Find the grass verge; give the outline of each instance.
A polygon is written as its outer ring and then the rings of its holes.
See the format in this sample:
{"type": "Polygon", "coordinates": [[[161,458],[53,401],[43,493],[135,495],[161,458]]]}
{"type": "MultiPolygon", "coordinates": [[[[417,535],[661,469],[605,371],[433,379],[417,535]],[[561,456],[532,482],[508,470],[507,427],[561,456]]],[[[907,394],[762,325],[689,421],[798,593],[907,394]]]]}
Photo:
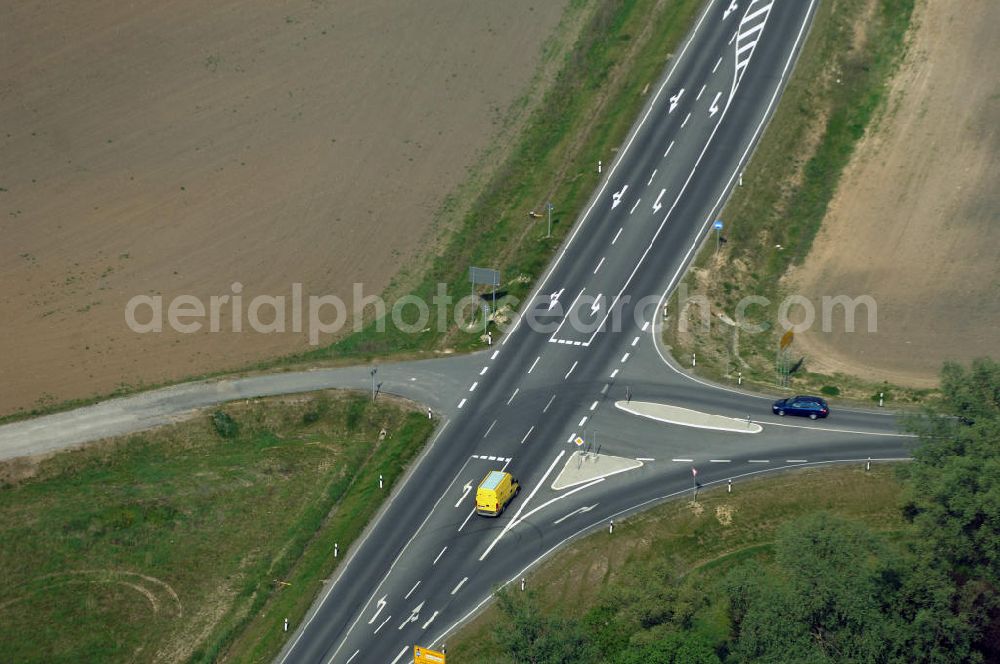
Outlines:
{"type": "Polygon", "coordinates": [[[13,662],[137,661],[213,661],[230,652],[238,659],[267,659],[277,652],[284,640],[279,617],[299,621],[337,562],[330,555],[335,541],[343,552],[360,533],[409,463],[424,445],[435,423],[403,401],[385,398],[375,405],[363,396],[321,393],[312,396],[233,403],[211,416],[36,461],[22,459],[0,464],[0,528],[4,533],[0,551],[0,651],[13,662]],[[380,472],[387,483],[385,491],[377,490],[380,472]]]}
{"type": "MultiPolygon", "coordinates": [[[[860,465],[805,470],[738,483],[730,495],[722,488],[700,494],[697,504],[686,500],[672,501],[617,524],[613,536],[604,530],[577,541],[545,562],[527,578],[527,586],[538,591],[539,607],[545,612],[581,619],[597,607],[607,591],[628,592],[648,585],[650,570],[681,579],[678,597],[709,595],[709,602],[698,601],[699,608],[690,619],[709,633],[718,625],[719,603],[723,601],[717,582],[736,562],[752,557],[769,558],[780,525],[811,512],[823,511],[860,522],[873,530],[891,534],[903,530],[904,524],[899,507],[902,488],[891,465],[874,465],[869,473],[860,465]]],[[[505,664],[511,660],[502,653],[493,638],[494,627],[500,616],[493,605],[447,640],[449,661],[505,664]]]]}
{"type": "MultiPolygon", "coordinates": [[[[905,51],[905,40],[913,10],[913,0],[846,0],[820,3],[809,38],[773,118],[744,175],[742,187],[736,187],[721,216],[727,224],[727,241],[717,253],[714,242],[705,243],[688,278],[690,290],[707,295],[712,311],[735,315],[738,303],[747,296],[765,295],[770,304],[755,304],[746,311],[749,323],[768,325],[766,332],[734,334],[734,329],[715,320],[707,327],[690,317],[687,333],[679,328],[677,314],[665,328],[664,339],[677,360],[688,366],[692,353],[697,352],[697,372],[722,382],[735,382],[740,371],[745,382],[773,388],[776,382],[775,355],[779,338],[784,331],[777,326],[779,304],[787,294],[781,280],[789,268],[805,261],[843,172],[859,140],[872,129],[885,105],[889,82],[905,51]]],[[[807,362],[791,377],[796,390],[807,390],[862,401],[878,401],[880,392],[893,405],[921,402],[936,392],[868,382],[842,375],[830,376],[809,372],[807,362]]],[[[693,306],[688,313],[700,315],[693,306]]]]}

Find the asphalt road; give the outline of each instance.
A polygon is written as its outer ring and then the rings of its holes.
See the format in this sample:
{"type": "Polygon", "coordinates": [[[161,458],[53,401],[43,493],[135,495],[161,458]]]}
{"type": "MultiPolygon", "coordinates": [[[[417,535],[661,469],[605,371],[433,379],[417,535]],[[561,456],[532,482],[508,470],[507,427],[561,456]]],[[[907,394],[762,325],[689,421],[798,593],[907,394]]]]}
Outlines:
{"type": "MultiPolygon", "coordinates": [[[[745,393],[700,381],[669,362],[659,345],[664,297],[674,288],[738,178],[779,97],[812,18],[815,2],[727,0],[710,3],[657,89],[581,219],[510,330],[495,346],[473,355],[380,366],[374,377],[378,389],[426,403],[442,418],[437,434],[343,563],[280,656],[279,662],[406,662],[412,645],[442,646],[453,629],[488,601],[495,586],[515,580],[566,541],[692,488],[693,468],[702,486],[743,478],[786,468],[851,460],[906,458],[912,444],[891,414],[842,409],[834,402],[830,419],[816,422],[771,415],[770,397],[745,393]],[[614,404],[631,400],[663,403],[759,423],[759,433],[736,433],[669,424],[628,414],[614,404]],[[557,490],[551,486],[574,452],[578,436],[606,457],[643,459],[640,467],[557,490]],[[474,515],[474,487],[489,470],[502,467],[516,474],[522,492],[503,516],[491,520],[474,515]]],[[[45,452],[167,423],[223,401],[336,387],[371,388],[370,367],[363,366],[178,385],[77,410],[0,427],[0,458],[45,452]]]]}
{"type": "Polygon", "coordinates": [[[279,658],[280,662],[407,662],[412,646],[441,647],[450,632],[488,601],[495,586],[515,580],[545,555],[575,536],[692,487],[694,473],[702,486],[787,467],[855,459],[907,457],[911,438],[899,435],[894,416],[835,409],[831,419],[815,423],[771,416],[767,399],[697,382],[666,361],[657,344],[665,295],[675,286],[740,173],[781,92],[812,17],[814,2],[711,2],[636,125],[620,155],[516,323],[495,349],[479,356],[446,424],[383,514],[357,546],[279,658]],[[759,434],[740,434],[672,425],[627,414],[613,406],[629,394],[636,400],[661,401],[701,411],[753,419],[764,427],[759,434]],[[557,491],[551,485],[576,448],[577,436],[607,455],[644,460],[641,467],[557,491]],[[491,520],[474,515],[474,487],[489,469],[506,468],[520,479],[523,491],[503,516],[491,520]]]}

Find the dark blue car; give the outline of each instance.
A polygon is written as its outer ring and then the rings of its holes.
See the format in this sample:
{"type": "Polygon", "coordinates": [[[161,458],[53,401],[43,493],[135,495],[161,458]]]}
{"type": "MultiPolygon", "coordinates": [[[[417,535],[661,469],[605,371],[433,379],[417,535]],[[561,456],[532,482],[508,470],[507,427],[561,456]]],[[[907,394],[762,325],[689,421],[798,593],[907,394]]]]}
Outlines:
{"type": "Polygon", "coordinates": [[[776,401],[772,406],[773,413],[780,416],[791,415],[807,416],[811,419],[824,418],[829,415],[829,408],[827,403],[821,398],[813,396],[796,396],[776,401]]]}

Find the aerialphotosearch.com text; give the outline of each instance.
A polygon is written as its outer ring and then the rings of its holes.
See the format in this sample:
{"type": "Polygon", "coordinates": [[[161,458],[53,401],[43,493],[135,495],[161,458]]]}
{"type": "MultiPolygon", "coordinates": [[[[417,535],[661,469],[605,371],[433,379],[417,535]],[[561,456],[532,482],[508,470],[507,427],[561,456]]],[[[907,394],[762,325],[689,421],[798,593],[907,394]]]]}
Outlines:
{"type": "MultiPolygon", "coordinates": [[[[230,332],[252,332],[262,334],[306,334],[310,345],[319,345],[329,336],[344,332],[347,326],[357,333],[371,320],[376,332],[384,332],[388,324],[405,333],[422,333],[430,327],[442,332],[453,324],[470,333],[482,333],[484,316],[489,316],[495,330],[503,334],[512,325],[522,301],[507,293],[493,302],[488,295],[466,294],[457,298],[449,293],[449,284],[439,283],[431,300],[408,294],[388,305],[381,296],[364,293],[364,284],[354,283],[349,301],[335,294],[304,295],[302,283],[292,283],[290,295],[259,294],[247,299],[242,282],[233,282],[228,293],[202,297],[181,293],[167,300],[161,295],[136,295],[127,301],[123,315],[128,328],[138,334],[160,333],[167,329],[183,334],[230,332]],[[502,316],[492,315],[498,309],[508,313],[502,316]]],[[[774,327],[802,332],[819,324],[823,332],[831,332],[835,322],[842,322],[844,332],[854,332],[859,318],[864,319],[866,332],[877,333],[877,304],[871,296],[823,296],[814,300],[800,295],[786,296],[774,310],[770,299],[754,294],[739,301],[730,315],[718,317],[748,333],[764,332],[774,327]]],[[[609,298],[583,291],[570,303],[563,302],[556,294],[541,293],[522,313],[521,323],[538,333],[553,333],[562,323],[581,333],[623,330],[629,317],[639,327],[659,314],[667,317],[659,296],[651,295],[634,300],[626,294],[614,299],[612,311],[605,311],[609,298]]],[[[689,294],[686,283],[681,283],[668,308],[678,313],[672,317],[682,331],[693,324],[707,330],[716,318],[706,294],[689,294]]]]}

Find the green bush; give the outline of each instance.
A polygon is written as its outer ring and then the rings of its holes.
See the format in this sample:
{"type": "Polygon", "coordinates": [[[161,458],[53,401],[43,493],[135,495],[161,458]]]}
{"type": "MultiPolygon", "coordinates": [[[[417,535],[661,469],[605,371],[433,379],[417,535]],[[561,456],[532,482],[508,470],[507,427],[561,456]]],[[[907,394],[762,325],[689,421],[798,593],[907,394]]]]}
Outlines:
{"type": "Polygon", "coordinates": [[[239,429],[237,422],[227,413],[218,409],[211,415],[213,428],[220,437],[226,439],[233,439],[238,435],[239,429]]]}
{"type": "Polygon", "coordinates": [[[828,385],[821,387],[820,392],[825,395],[830,396],[838,396],[840,393],[840,389],[835,386],[828,385]]]}

